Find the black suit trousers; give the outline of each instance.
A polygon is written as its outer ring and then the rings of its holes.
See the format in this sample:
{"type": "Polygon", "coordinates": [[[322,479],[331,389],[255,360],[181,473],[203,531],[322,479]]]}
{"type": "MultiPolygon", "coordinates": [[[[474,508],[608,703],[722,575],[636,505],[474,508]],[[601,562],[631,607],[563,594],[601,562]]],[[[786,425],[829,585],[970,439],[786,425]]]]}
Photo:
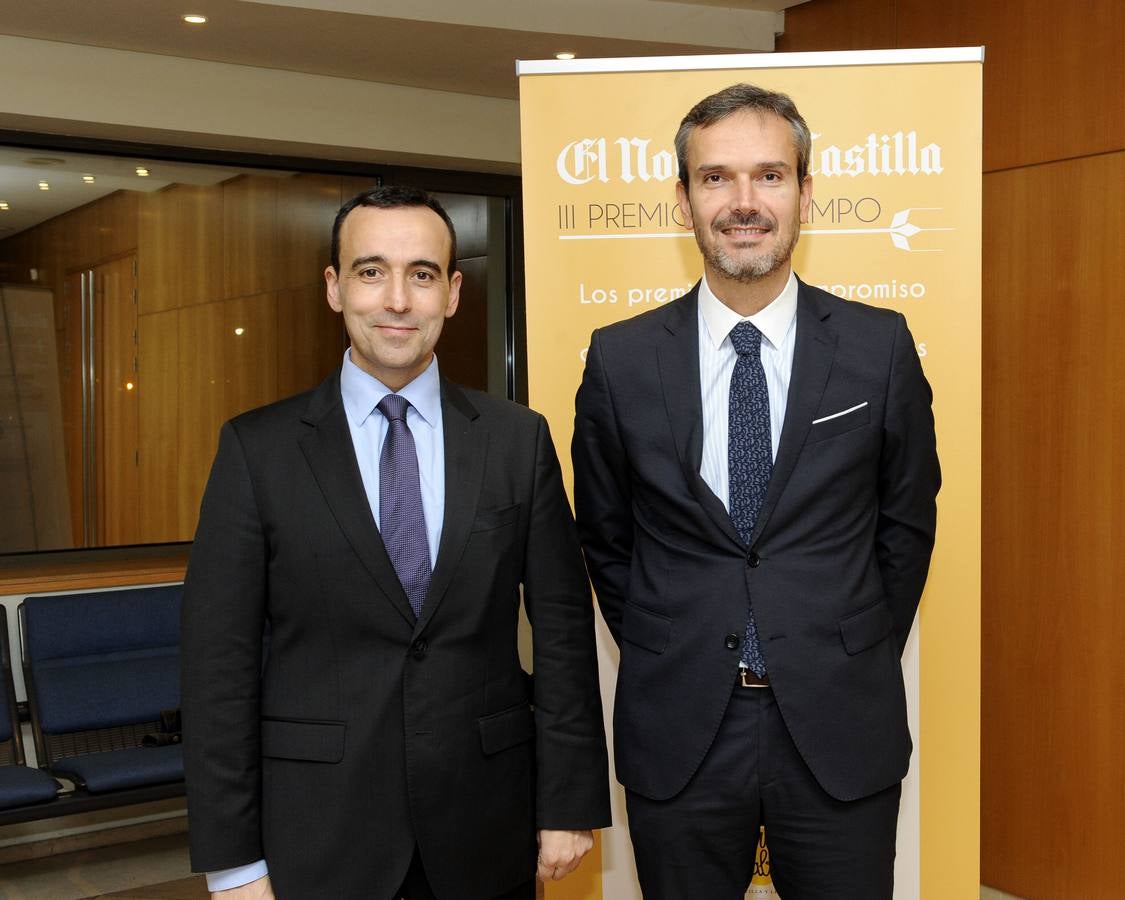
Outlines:
{"type": "Polygon", "coordinates": [[[770,857],[770,873],[781,900],[892,900],[896,826],[901,787],[897,785],[855,801],[838,801],[823,791],[794,745],[770,688],[736,688],[710,751],[688,785],[671,799],[655,801],[627,791],[629,823],[644,900],[742,900],[754,874],[760,825],[765,825],[770,857]]]}
{"type": "MultiPolygon", "coordinates": [[[[437,896],[430,885],[420,853],[416,846],[409,870],[402,885],[391,900],[437,900],[437,896]]],[[[535,887],[535,878],[518,885],[514,888],[498,895],[492,900],[534,900],[536,892],[535,887]]]]}

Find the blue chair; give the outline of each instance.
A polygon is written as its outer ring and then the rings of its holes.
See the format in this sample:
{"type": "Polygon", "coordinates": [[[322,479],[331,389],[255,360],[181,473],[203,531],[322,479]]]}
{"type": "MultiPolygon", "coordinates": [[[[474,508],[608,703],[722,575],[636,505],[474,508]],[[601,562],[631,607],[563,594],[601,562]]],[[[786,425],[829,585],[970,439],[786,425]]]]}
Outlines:
{"type": "Polygon", "coordinates": [[[179,708],[179,626],[182,586],[174,586],[29,597],[19,607],[24,669],[37,752],[42,765],[93,795],[183,781],[183,761],[181,745],[141,746],[144,737],[161,731],[161,712],[179,708]]]}
{"type": "Polygon", "coordinates": [[[56,798],[59,785],[47,772],[27,767],[25,757],[12,676],[10,648],[8,639],[6,609],[0,605],[0,810],[48,802],[56,798]]]}

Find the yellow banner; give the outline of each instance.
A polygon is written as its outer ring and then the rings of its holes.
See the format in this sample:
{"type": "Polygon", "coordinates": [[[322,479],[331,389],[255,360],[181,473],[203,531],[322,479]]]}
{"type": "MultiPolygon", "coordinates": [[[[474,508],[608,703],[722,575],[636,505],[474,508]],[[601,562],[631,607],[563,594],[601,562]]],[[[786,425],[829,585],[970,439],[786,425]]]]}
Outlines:
{"type": "MultiPolygon", "coordinates": [[[[520,65],[530,405],[548,416],[568,480],[574,397],[592,329],[673,301],[699,280],[703,263],[675,201],[676,165],[673,138],[681,118],[699,99],[743,80],[791,95],[813,132],[811,213],[792,260],[801,279],[845,298],[904,312],[932,387],[943,476],[937,543],[919,622],[904,658],[915,750],[900,817],[896,897],[969,898],[979,893],[979,686],[980,442],[981,52],[975,49],[588,61],[520,65]]],[[[548,887],[548,898],[636,898],[622,804],[616,804],[615,828],[601,836],[601,858],[585,864],[580,878],[548,887]]],[[[605,646],[602,675],[608,727],[615,677],[615,650],[605,646]]],[[[775,896],[759,876],[748,896],[775,896]]]]}

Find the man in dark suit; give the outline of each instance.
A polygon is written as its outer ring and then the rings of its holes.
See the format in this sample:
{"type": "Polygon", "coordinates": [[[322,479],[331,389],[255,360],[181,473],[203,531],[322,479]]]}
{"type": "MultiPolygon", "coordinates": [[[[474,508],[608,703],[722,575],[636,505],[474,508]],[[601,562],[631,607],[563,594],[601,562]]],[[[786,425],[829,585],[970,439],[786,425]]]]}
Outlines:
{"type": "Polygon", "coordinates": [[[340,370],[311,392],[239,416],[223,426],[187,574],[183,623],[183,708],[192,863],[221,897],[530,899],[536,873],[543,879],[564,877],[593,844],[590,829],[609,825],[607,767],[594,649],[592,602],[555,452],[543,417],[527,409],[441,379],[433,350],[444,323],[457,309],[460,281],[452,222],[437,202],[419,190],[380,187],[344,204],[334,224],[332,264],[326,271],[328,303],[343,316],[351,344],[340,370]],[[521,590],[533,633],[534,687],[520,667],[516,634],[521,590]]]}
{"type": "Polygon", "coordinates": [[[738,84],[703,100],[686,115],[677,136],[679,205],[702,250],[705,277],[689,294],[665,307],[594,332],[577,401],[573,450],[578,528],[602,612],[621,652],[614,718],[617,773],[626,790],[630,830],[645,898],[741,899],[751,878],[759,826],[766,825],[773,879],[782,898],[891,898],[899,793],[911,750],[900,658],[922,593],[934,539],[938,466],[929,388],[904,319],[897,313],[846,302],[800,282],[791,271],[790,258],[811,201],[810,131],[788,96],[738,84]]]}

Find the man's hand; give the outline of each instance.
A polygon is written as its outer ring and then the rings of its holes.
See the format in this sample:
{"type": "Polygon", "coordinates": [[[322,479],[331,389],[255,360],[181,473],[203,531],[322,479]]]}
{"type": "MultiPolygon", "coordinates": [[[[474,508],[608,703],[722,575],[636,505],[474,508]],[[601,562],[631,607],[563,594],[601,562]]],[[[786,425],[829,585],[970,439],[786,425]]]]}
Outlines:
{"type": "Polygon", "coordinates": [[[211,893],[212,900],[276,900],[269,876],[267,875],[235,888],[211,893]]]}
{"type": "Polygon", "coordinates": [[[556,880],[562,879],[576,868],[583,857],[593,847],[593,836],[591,831],[548,830],[544,829],[538,832],[539,851],[538,876],[541,881],[556,880]]]}

